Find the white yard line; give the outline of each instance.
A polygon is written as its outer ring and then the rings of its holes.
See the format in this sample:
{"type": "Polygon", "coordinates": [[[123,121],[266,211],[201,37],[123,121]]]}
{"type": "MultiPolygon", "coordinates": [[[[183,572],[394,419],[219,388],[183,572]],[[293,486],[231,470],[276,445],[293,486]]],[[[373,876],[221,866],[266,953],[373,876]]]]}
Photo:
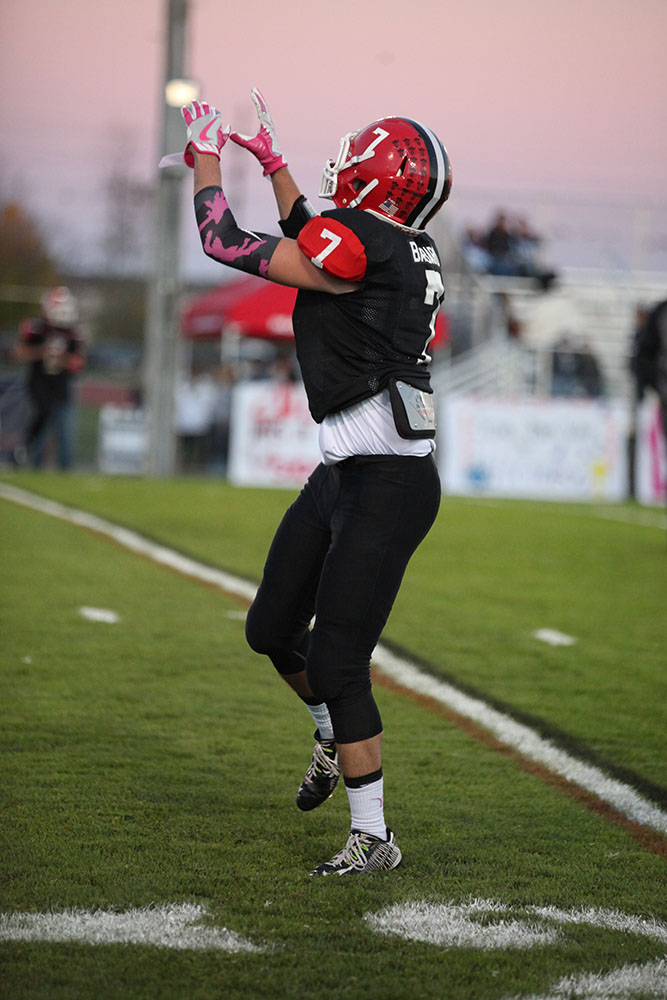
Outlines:
{"type": "Polygon", "coordinates": [[[576,644],[576,638],[550,628],[542,628],[533,633],[534,637],[550,645],[557,646],[570,646],[576,644]]]}
{"type": "Polygon", "coordinates": [[[240,935],[224,927],[204,926],[199,922],[209,914],[204,906],[186,903],[134,909],[122,912],[71,910],[48,913],[22,913],[0,914],[0,941],[24,941],[81,942],[91,945],[132,944],[182,950],[222,950],[230,953],[257,952],[263,950],[240,935]]]}
{"type": "Polygon", "coordinates": [[[436,903],[423,901],[393,904],[375,913],[365,913],[364,920],[375,932],[433,944],[443,947],[470,947],[484,950],[499,949],[525,949],[564,940],[567,926],[584,925],[648,938],[667,945],[667,925],[654,919],[625,914],[619,911],[596,908],[563,909],[552,906],[514,906],[490,899],[473,899],[463,903],[436,903]]]}
{"type": "Polygon", "coordinates": [[[119,615],[114,611],[110,609],[105,609],[86,606],[82,606],[78,609],[80,615],[87,620],[100,623],[111,624],[117,624],[119,621],[119,615]]]}
{"type": "MultiPolygon", "coordinates": [[[[572,756],[512,717],[493,708],[482,700],[465,694],[446,682],[436,678],[379,644],[372,659],[380,670],[404,687],[441,703],[462,717],[472,720],[492,733],[500,742],[517,750],[524,756],[593,794],[633,821],[667,834],[667,814],[628,785],[606,775],[599,769],[572,756]]],[[[254,598],[256,586],[235,576],[207,566],[147,539],[135,532],[98,517],[40,497],[5,483],[0,483],[0,497],[111,538],[121,546],[190,577],[218,587],[222,590],[250,602],[254,598]]]]}
{"type": "Polygon", "coordinates": [[[548,994],[516,996],[516,1000],[628,1000],[632,997],[653,997],[658,1000],[667,996],[667,960],[659,960],[643,964],[625,965],[608,973],[585,973],[569,976],[554,984],[548,994]]]}
{"type": "MultiPolygon", "coordinates": [[[[667,942],[667,925],[656,920],[598,908],[581,908],[565,910],[552,906],[533,906],[517,907],[489,899],[474,899],[463,903],[410,902],[391,905],[375,913],[365,913],[364,920],[371,930],[386,936],[424,943],[447,949],[464,948],[484,950],[523,950],[558,943],[568,945],[568,925],[586,925],[601,930],[643,936],[664,946],[667,942]]],[[[605,973],[587,972],[569,976],[551,985],[547,993],[516,996],[510,1000],[626,1000],[637,995],[659,998],[667,995],[667,960],[661,959],[640,964],[624,965],[605,973]]]]}

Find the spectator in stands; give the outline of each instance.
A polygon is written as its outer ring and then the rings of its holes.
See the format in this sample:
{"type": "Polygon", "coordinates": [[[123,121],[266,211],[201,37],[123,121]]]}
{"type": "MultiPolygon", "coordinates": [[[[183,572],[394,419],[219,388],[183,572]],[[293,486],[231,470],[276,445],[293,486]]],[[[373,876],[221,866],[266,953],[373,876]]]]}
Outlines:
{"type": "Polygon", "coordinates": [[[589,344],[575,346],[568,335],[563,335],[554,346],[552,356],[552,369],[551,394],[558,397],[579,398],[598,398],[603,395],[604,387],[600,365],[589,344]]]}
{"type": "Polygon", "coordinates": [[[532,228],[525,218],[518,218],[513,232],[514,250],[519,275],[536,279],[544,291],[548,290],[556,278],[556,274],[553,270],[543,265],[539,259],[539,253],[543,240],[532,228]]]}
{"type": "Polygon", "coordinates": [[[539,264],[538,255],[542,239],[531,227],[525,218],[520,217],[516,220],[512,235],[513,241],[513,252],[519,273],[531,277],[537,277],[542,270],[539,264]]]}
{"type": "Polygon", "coordinates": [[[543,240],[532,228],[525,218],[520,217],[513,222],[504,210],[499,210],[493,219],[490,227],[486,233],[480,233],[472,227],[468,227],[464,234],[462,245],[464,256],[474,271],[504,277],[523,277],[536,279],[542,289],[546,292],[557,276],[553,270],[545,267],[539,262],[538,253],[543,240]]]}
{"type": "Polygon", "coordinates": [[[470,226],[464,230],[462,242],[462,251],[465,259],[471,269],[477,273],[486,273],[489,269],[490,261],[488,252],[485,243],[485,237],[483,233],[474,227],[470,226]]]}
{"type": "Polygon", "coordinates": [[[510,230],[506,213],[500,210],[496,215],[485,237],[485,246],[489,257],[489,261],[487,269],[490,274],[502,276],[509,276],[518,274],[518,264],[516,258],[513,234],[510,230]]]}
{"type": "Polygon", "coordinates": [[[563,335],[554,346],[552,352],[551,394],[556,397],[574,397],[579,395],[579,384],[577,366],[578,366],[576,353],[571,340],[568,335],[563,335]]]}
{"type": "Polygon", "coordinates": [[[604,388],[602,374],[598,361],[589,344],[583,344],[578,350],[576,355],[577,361],[577,373],[582,395],[591,398],[600,398],[603,394],[604,388]]]}
{"type": "Polygon", "coordinates": [[[48,291],[41,299],[41,317],[24,320],[20,327],[19,340],[15,353],[18,360],[28,364],[27,390],[31,411],[24,445],[16,449],[14,456],[16,464],[28,462],[35,468],[41,468],[45,461],[47,443],[52,436],[55,441],[57,466],[62,470],[70,469],[73,458],[73,378],[85,365],[83,338],[78,324],[78,304],[70,290],[63,286],[48,291]]]}

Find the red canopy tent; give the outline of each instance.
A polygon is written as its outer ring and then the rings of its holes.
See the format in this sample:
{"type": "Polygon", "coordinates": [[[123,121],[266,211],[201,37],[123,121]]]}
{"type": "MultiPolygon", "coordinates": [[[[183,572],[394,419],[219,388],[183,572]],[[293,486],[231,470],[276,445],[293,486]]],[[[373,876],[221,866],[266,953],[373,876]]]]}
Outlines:
{"type": "MultiPolygon", "coordinates": [[[[192,340],[215,340],[220,338],[226,329],[242,336],[277,341],[286,341],[294,338],[291,318],[297,290],[270,282],[251,275],[245,276],[219,287],[193,300],[184,311],[181,325],[183,336],[192,340]]],[[[449,320],[441,309],[436,322],[436,336],[429,347],[436,350],[449,342],[449,320]]]]}
{"type": "Polygon", "coordinates": [[[296,296],[296,289],[271,283],[251,275],[223,285],[193,300],[183,312],[181,328],[185,338],[199,340],[219,339],[226,328],[246,337],[253,337],[271,340],[287,340],[293,338],[293,331],[291,317],[296,296]]]}

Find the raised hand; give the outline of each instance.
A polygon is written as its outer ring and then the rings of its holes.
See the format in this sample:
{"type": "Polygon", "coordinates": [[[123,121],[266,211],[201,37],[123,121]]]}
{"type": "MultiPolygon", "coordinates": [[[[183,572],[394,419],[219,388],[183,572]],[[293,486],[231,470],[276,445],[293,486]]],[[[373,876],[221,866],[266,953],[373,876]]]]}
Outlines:
{"type": "Polygon", "coordinates": [[[225,130],[222,125],[221,113],[214,107],[210,106],[205,102],[194,101],[182,108],[181,112],[187,127],[187,139],[183,158],[187,166],[194,167],[193,150],[205,154],[214,155],[220,158],[221,151],[229,137],[230,131],[230,125],[225,130]]]}
{"type": "Polygon", "coordinates": [[[230,138],[239,145],[249,150],[258,160],[264,169],[264,176],[269,176],[282,167],[287,166],[287,162],[278,146],[274,124],[265,101],[261,93],[257,88],[252,88],[251,97],[256,108],[259,124],[258,131],[253,137],[236,132],[231,132],[230,138]]]}
{"type": "Polygon", "coordinates": [[[174,153],[163,156],[159,163],[159,167],[163,168],[185,164],[190,168],[194,168],[194,158],[192,150],[218,157],[230,134],[230,125],[223,129],[220,111],[204,102],[194,101],[180,110],[187,127],[187,138],[184,153],[174,153]]]}

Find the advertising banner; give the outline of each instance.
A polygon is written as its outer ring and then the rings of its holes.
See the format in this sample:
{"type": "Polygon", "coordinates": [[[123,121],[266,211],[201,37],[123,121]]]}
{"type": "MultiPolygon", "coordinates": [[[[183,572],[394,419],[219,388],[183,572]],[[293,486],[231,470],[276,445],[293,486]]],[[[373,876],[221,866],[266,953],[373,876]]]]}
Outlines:
{"type": "Polygon", "coordinates": [[[628,415],[624,405],[575,400],[493,400],[468,397],[454,397],[445,401],[440,413],[437,455],[445,492],[456,494],[572,501],[617,501],[627,498],[627,449],[628,415]]]}
{"type": "Polygon", "coordinates": [[[145,475],[148,451],[148,426],[147,417],[143,410],[107,404],[101,407],[99,415],[98,464],[100,472],[109,475],[145,475]]]}
{"type": "MultiPolygon", "coordinates": [[[[622,502],[628,498],[628,450],[629,410],[624,404],[581,400],[494,400],[455,396],[440,404],[437,456],[444,492],[461,495],[572,501],[622,502]]],[[[233,392],[228,479],[238,486],[299,488],[320,460],[317,439],[318,430],[309,413],[303,385],[265,381],[238,383],[233,392]]],[[[667,452],[663,441],[657,404],[652,398],[643,404],[638,415],[635,477],[637,498],[642,504],[664,504],[667,487],[667,452]]],[[[105,471],[134,471],[140,468],[143,448],[141,423],[113,421],[113,432],[107,423],[102,452],[105,471]]]]}
{"type": "Polygon", "coordinates": [[[301,384],[258,381],[241,383],[234,387],[232,399],[230,450],[228,473],[229,480],[236,485],[292,488],[301,486],[321,459],[317,444],[318,428],[309,414],[305,392],[301,384]]]}

